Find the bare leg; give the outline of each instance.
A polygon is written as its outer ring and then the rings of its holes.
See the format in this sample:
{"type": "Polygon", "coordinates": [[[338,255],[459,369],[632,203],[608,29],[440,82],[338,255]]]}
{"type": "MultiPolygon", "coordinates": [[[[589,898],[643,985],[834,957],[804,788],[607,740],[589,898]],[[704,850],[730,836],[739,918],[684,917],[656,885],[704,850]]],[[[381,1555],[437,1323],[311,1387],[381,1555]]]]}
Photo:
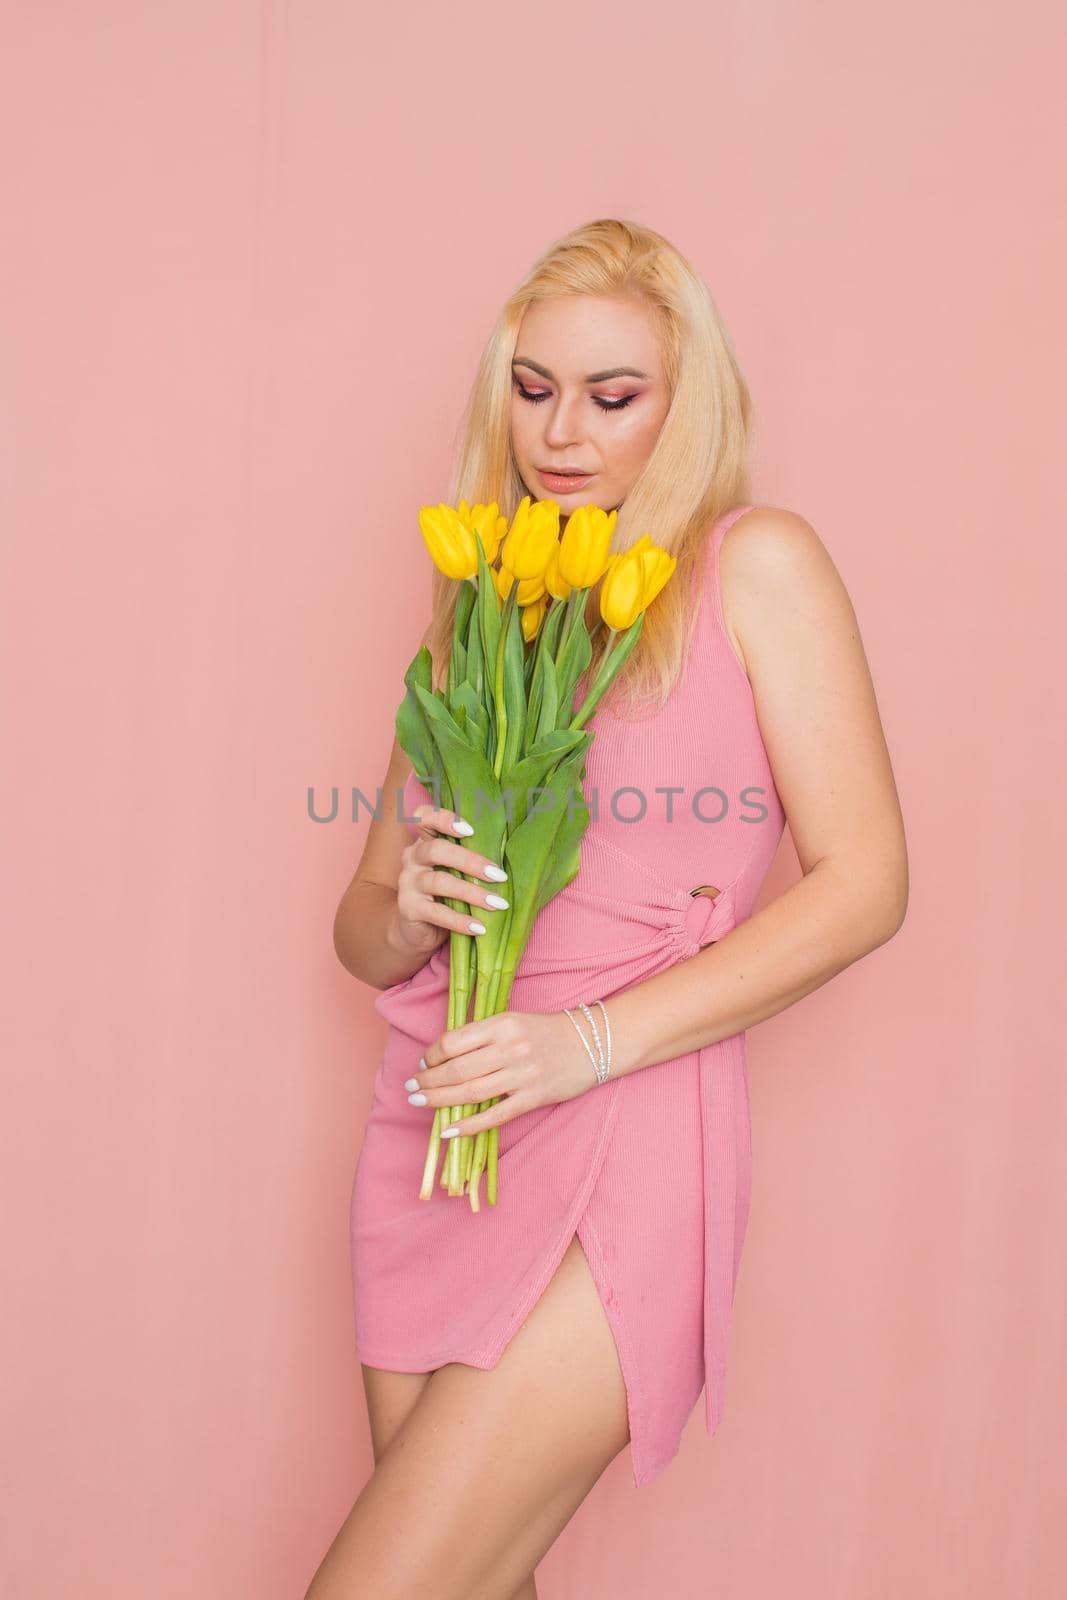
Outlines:
{"type": "MultiPolygon", "coordinates": [[[[375,1463],[381,1460],[384,1452],[412,1410],[432,1374],[396,1373],[363,1365],[362,1371],[375,1463]]],[[[539,1600],[533,1574],[514,1593],[509,1600],[539,1600]]]]}
{"type": "Polygon", "coordinates": [[[397,1373],[363,1365],[362,1372],[375,1463],[380,1462],[388,1446],[410,1414],[430,1379],[431,1373],[397,1373]]]}
{"type": "Polygon", "coordinates": [[[417,1393],[314,1576],[304,1600],[537,1600],[531,1574],[589,1491],[629,1438],[625,1391],[614,1339],[577,1235],[570,1242],[554,1276],[494,1368],[485,1370],[453,1362],[432,1373],[417,1393]]]}

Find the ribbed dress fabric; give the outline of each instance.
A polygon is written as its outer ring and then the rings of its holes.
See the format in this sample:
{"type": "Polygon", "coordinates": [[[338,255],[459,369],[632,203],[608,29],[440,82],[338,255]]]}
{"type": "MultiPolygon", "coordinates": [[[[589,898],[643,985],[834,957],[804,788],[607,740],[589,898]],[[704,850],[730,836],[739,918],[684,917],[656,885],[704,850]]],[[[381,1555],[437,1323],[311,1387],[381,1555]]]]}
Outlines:
{"type": "MultiPolygon", "coordinates": [[[[450,1362],[493,1368],[543,1291],[577,1231],[614,1337],[626,1389],[633,1484],[648,1484],[676,1455],[684,1426],[704,1388],[706,1429],[713,1434],[722,1418],[731,1311],[749,1209],[751,1141],[745,1033],[594,1085],[578,1097],[521,1114],[499,1127],[499,1202],[488,1205],[483,1174],[480,1212],[435,1184],[431,1199],[418,1198],[432,1109],[410,1107],[404,1085],[425,1049],[446,1027],[449,957],[447,941],[413,976],[379,993],[373,1007],[389,1024],[351,1194],[351,1254],[357,1355],[369,1367],[424,1373],[450,1362]]],[[[593,810],[582,842],[579,874],[539,914],[509,998],[512,1010],[544,1012],[609,997],[697,953],[748,917],[781,839],[785,818],[759,729],[752,688],[724,629],[718,555],[727,530],[750,506],[740,504],[707,530],[691,596],[699,611],[684,672],[661,711],[630,723],[602,701],[593,717],[584,788],[593,810]],[[690,895],[699,886],[718,887],[718,896],[690,895]]],[[[405,814],[432,797],[412,775],[405,790],[405,814]]]]}

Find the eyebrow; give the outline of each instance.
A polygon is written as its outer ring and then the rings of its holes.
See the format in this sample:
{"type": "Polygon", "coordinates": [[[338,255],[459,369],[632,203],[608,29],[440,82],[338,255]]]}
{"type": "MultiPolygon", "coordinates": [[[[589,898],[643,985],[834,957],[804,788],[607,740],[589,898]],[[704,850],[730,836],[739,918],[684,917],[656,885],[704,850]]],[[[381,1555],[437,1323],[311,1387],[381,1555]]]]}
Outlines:
{"type": "MultiPolygon", "coordinates": [[[[615,367],[588,375],[584,381],[588,383],[597,383],[623,376],[631,376],[648,381],[650,375],[639,369],[628,367],[615,367]]],[[[512,361],[512,366],[522,365],[530,368],[551,381],[555,381],[554,375],[547,368],[528,358],[517,357],[512,361]]]]}

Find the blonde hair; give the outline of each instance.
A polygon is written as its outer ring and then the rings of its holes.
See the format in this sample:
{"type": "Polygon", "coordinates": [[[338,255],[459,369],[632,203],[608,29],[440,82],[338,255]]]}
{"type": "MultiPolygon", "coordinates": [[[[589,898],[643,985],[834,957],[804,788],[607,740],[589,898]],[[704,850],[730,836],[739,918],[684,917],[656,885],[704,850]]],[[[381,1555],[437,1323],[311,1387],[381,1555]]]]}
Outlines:
{"type": "MultiPolygon", "coordinates": [[[[654,312],[670,397],[669,409],[648,459],[619,509],[611,548],[625,551],[645,533],[677,558],[675,573],[647,610],[640,638],[604,703],[617,707],[624,693],[631,707],[642,701],[660,707],[678,680],[689,647],[694,616],[693,582],[711,524],[750,495],[748,455],[752,412],[750,396],[722,318],[704,280],[666,238],[640,224],[609,218],[585,223],[554,242],[531,267],[502,308],[482,354],[457,434],[447,501],[496,502],[509,521],[528,490],[519,475],[511,446],[512,364],[520,322],[529,303],[562,295],[641,296],[654,312]]],[[[432,577],[433,619],[429,636],[437,683],[444,683],[451,644],[456,585],[435,568],[432,577]]],[[[587,616],[591,626],[599,614],[597,586],[593,587],[587,616]]],[[[595,644],[589,683],[604,652],[595,644]]]]}

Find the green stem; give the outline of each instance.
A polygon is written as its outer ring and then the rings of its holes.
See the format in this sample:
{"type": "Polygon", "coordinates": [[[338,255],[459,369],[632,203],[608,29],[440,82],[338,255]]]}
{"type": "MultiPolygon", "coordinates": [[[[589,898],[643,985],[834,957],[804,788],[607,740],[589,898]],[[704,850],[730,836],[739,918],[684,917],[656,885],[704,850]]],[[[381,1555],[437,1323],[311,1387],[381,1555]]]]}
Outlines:
{"type": "Polygon", "coordinates": [[[610,685],[613,676],[612,667],[612,655],[615,640],[618,635],[617,630],[608,629],[608,647],[595,682],[579,709],[568,726],[571,731],[580,729],[592,714],[610,685]]]}
{"type": "Polygon", "coordinates": [[[561,600],[557,597],[552,596],[535,641],[531,666],[531,678],[536,674],[543,648],[543,644],[547,631],[547,625],[555,610],[561,605],[566,606],[568,602],[561,600]]]}
{"type": "Polygon", "coordinates": [[[432,1195],[436,1168],[441,1145],[440,1132],[443,1120],[442,1115],[444,1108],[438,1107],[435,1111],[431,1126],[419,1195],[419,1199],[429,1199],[432,1195]]]}
{"type": "MultiPolygon", "coordinates": [[[[482,1170],[487,1171],[487,1199],[491,1205],[496,1205],[499,1128],[494,1126],[480,1131],[474,1136],[469,1173],[470,1204],[473,1210],[480,1209],[478,1191],[482,1170]]],[[[505,959],[497,959],[490,975],[491,989],[484,1015],[497,1014],[506,1009],[516,974],[516,962],[505,963],[505,959]]],[[[479,1112],[487,1110],[500,1102],[501,1096],[497,1096],[483,1102],[475,1109],[479,1112]]],[[[476,1013],[479,1008],[476,996],[476,1013]]]]}
{"type": "Polygon", "coordinates": [[[500,629],[494,671],[494,694],[497,722],[497,743],[494,755],[494,774],[499,779],[503,764],[508,725],[506,699],[504,688],[504,667],[506,646],[511,620],[515,607],[519,579],[512,582],[500,619],[500,629]]]}

